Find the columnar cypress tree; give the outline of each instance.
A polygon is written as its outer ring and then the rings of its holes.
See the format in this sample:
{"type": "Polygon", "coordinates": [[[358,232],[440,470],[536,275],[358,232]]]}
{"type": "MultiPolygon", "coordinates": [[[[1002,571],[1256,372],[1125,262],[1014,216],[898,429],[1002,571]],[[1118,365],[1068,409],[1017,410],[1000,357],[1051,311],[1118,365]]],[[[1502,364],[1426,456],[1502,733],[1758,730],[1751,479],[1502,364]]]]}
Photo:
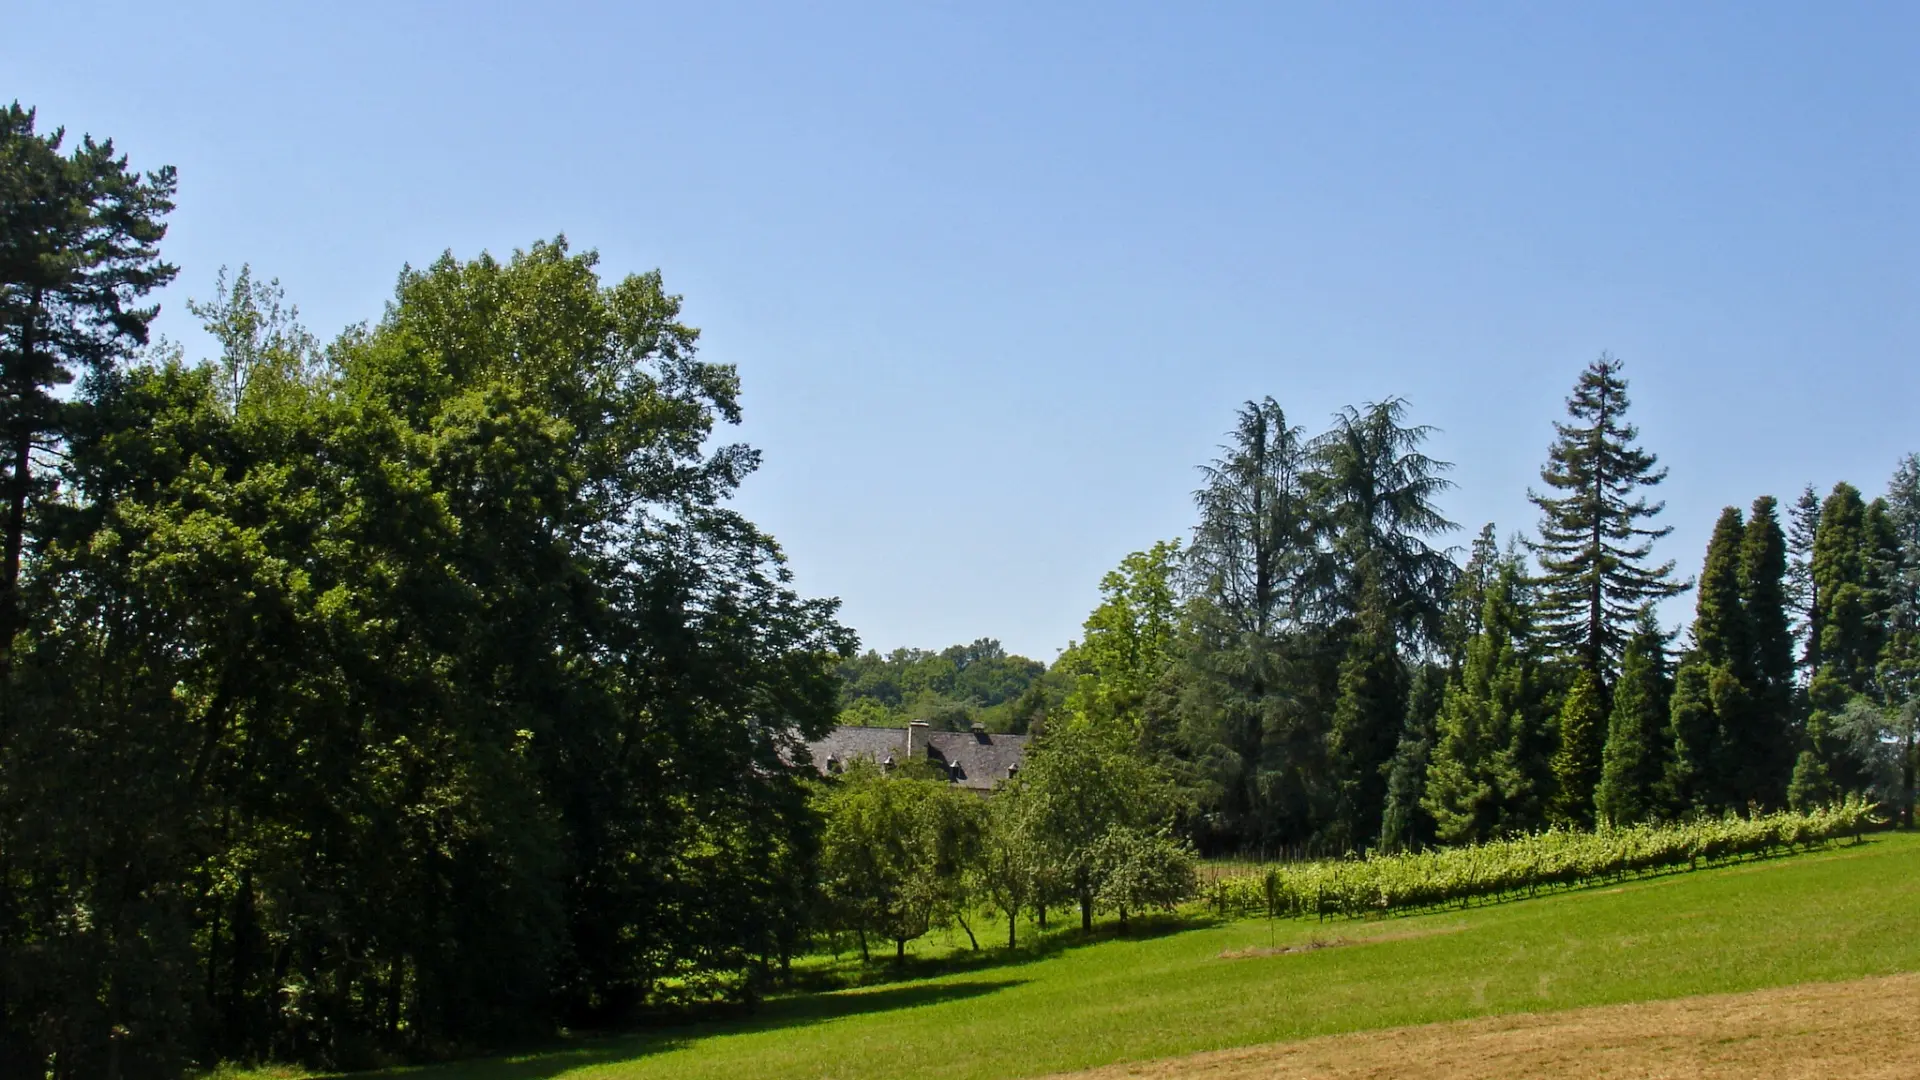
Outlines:
{"type": "Polygon", "coordinates": [[[1601,777],[1594,797],[1598,820],[1617,825],[1637,823],[1656,816],[1661,802],[1658,792],[1664,772],[1664,734],[1668,727],[1670,690],[1664,637],[1650,607],[1643,609],[1636,630],[1628,643],[1614,696],[1602,758],[1601,777]]]}
{"type": "Polygon", "coordinates": [[[1624,419],[1629,403],[1619,361],[1604,356],[1587,367],[1566,404],[1573,423],[1555,423],[1557,436],[1541,474],[1549,493],[1529,495],[1542,512],[1539,540],[1532,545],[1541,565],[1540,616],[1546,638],[1578,660],[1607,694],[1631,623],[1642,604],[1682,592],[1686,585],[1671,579],[1673,564],[1648,565],[1653,543],[1672,530],[1648,526],[1665,504],[1648,502],[1639,492],[1660,483],[1667,476],[1654,455],[1636,446],[1637,428],[1624,419]]]}
{"type": "Polygon", "coordinates": [[[1808,652],[1816,662],[1807,688],[1809,711],[1804,747],[1796,763],[1788,801],[1803,807],[1863,786],[1865,776],[1830,733],[1834,719],[1850,700],[1867,691],[1881,646],[1875,564],[1891,530],[1884,508],[1875,513],[1852,485],[1841,481],[1822,504],[1809,567],[1815,594],[1811,620],[1818,633],[1808,652]]]}
{"type": "Polygon", "coordinates": [[[1436,725],[1437,738],[1422,804],[1434,819],[1438,838],[1449,843],[1472,842],[1536,827],[1540,822],[1544,791],[1549,781],[1546,740],[1538,708],[1530,627],[1517,560],[1509,560],[1501,569],[1484,606],[1482,631],[1469,646],[1459,679],[1449,684],[1436,725]]]}
{"type": "Polygon", "coordinates": [[[1749,722],[1750,708],[1746,674],[1749,652],[1744,614],[1740,601],[1740,558],[1745,526],[1739,509],[1724,508],[1711,538],[1699,586],[1691,647],[1677,674],[1669,731],[1671,750],[1664,783],[1665,794],[1675,810],[1723,807],[1729,802],[1726,756],[1730,732],[1742,730],[1749,722]]]}
{"type": "Polygon", "coordinates": [[[1595,790],[1601,774],[1603,744],[1607,731],[1607,716],[1601,705],[1599,689],[1588,670],[1581,669],[1577,673],[1558,714],[1558,746],[1552,761],[1555,789],[1549,808],[1549,817],[1553,824],[1578,828],[1590,826],[1593,822],[1595,790]]]}
{"type": "Polygon", "coordinates": [[[1773,497],[1763,496],[1754,502],[1742,539],[1740,554],[1740,594],[1749,652],[1746,669],[1753,706],[1746,731],[1732,733],[1732,802],[1737,806],[1755,803],[1770,807],[1781,805],[1793,763],[1792,718],[1794,699],[1794,651],[1787,581],[1787,548],[1773,497]]]}

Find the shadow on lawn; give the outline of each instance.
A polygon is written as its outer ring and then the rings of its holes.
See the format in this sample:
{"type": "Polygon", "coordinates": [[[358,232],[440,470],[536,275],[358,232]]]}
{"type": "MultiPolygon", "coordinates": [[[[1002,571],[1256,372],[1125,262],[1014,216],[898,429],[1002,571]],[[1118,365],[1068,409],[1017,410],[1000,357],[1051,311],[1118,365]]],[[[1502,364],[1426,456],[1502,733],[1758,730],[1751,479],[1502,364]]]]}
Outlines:
{"type": "Polygon", "coordinates": [[[830,967],[794,971],[788,988],[804,993],[825,993],[838,990],[915,981],[966,972],[987,971],[1044,960],[1086,946],[1115,941],[1145,941],[1220,924],[1221,919],[1209,912],[1157,913],[1136,916],[1124,927],[1112,922],[1098,923],[1090,935],[1076,928],[1058,928],[1036,938],[1031,937],[1012,949],[983,941],[979,950],[959,950],[935,957],[909,956],[903,962],[878,954],[869,963],[853,958],[830,967]]]}
{"type": "Polygon", "coordinates": [[[692,1045],[707,1037],[777,1030],[848,1017],[980,997],[1024,983],[1018,979],[940,984],[923,984],[833,993],[807,994],[769,1000],[734,1019],[708,1021],[617,1036],[583,1037],[557,1047],[498,1058],[350,1074],[348,1080],[548,1080],[570,1070],[625,1061],[692,1045]]]}

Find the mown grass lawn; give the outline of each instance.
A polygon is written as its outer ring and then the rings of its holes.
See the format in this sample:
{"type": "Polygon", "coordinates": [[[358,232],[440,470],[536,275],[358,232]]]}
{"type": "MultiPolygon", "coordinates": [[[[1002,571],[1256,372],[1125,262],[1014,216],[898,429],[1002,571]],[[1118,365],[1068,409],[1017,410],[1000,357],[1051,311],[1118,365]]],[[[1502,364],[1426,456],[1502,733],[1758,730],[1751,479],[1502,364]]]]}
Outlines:
{"type": "Polygon", "coordinates": [[[1859,845],[1841,844],[1817,853],[1594,888],[1493,906],[1369,922],[1240,921],[1127,940],[1103,940],[1035,959],[901,984],[770,1002],[753,1019],[581,1043],[556,1052],[404,1071],[421,1080],[587,1080],[756,1080],[760,1078],[1015,1077],[1299,1037],[1519,1011],[1537,1011],[1920,970],[1920,835],[1883,834],[1859,845]]]}

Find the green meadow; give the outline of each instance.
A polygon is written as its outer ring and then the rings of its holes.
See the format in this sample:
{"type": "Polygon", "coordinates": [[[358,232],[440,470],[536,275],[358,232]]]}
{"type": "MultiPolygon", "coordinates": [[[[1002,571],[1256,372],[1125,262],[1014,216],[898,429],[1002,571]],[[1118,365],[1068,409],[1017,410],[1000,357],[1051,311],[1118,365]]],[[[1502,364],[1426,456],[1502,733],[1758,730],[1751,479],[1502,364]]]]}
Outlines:
{"type": "Polygon", "coordinates": [[[426,1080],[653,1080],[916,1077],[990,1080],[1302,1037],[1472,1017],[1743,990],[1920,969],[1920,834],[1882,834],[1859,844],[1842,843],[1811,854],[1734,865],[1461,910],[1371,921],[1247,919],[1186,928],[1166,923],[1076,946],[1057,936],[1035,953],[944,975],[855,990],[802,995],[768,1002],[748,1018],[575,1043],[542,1053],[372,1074],[426,1080]]]}

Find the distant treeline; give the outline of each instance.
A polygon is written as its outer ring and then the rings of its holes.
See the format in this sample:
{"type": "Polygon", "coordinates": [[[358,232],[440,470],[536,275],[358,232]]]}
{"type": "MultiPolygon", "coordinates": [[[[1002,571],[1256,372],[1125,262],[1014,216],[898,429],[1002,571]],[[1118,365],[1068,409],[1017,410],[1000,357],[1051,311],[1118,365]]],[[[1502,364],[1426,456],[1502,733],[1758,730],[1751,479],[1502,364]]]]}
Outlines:
{"type": "Polygon", "coordinates": [[[840,723],[868,726],[902,726],[912,720],[924,720],[940,730],[962,731],[979,722],[993,732],[1026,733],[1033,720],[1044,715],[1049,705],[1063,698],[1066,690],[1048,685],[1044,663],[1008,653],[996,639],[983,638],[966,645],[955,645],[937,652],[910,648],[895,649],[884,656],[871,650],[841,663],[840,723]]]}

